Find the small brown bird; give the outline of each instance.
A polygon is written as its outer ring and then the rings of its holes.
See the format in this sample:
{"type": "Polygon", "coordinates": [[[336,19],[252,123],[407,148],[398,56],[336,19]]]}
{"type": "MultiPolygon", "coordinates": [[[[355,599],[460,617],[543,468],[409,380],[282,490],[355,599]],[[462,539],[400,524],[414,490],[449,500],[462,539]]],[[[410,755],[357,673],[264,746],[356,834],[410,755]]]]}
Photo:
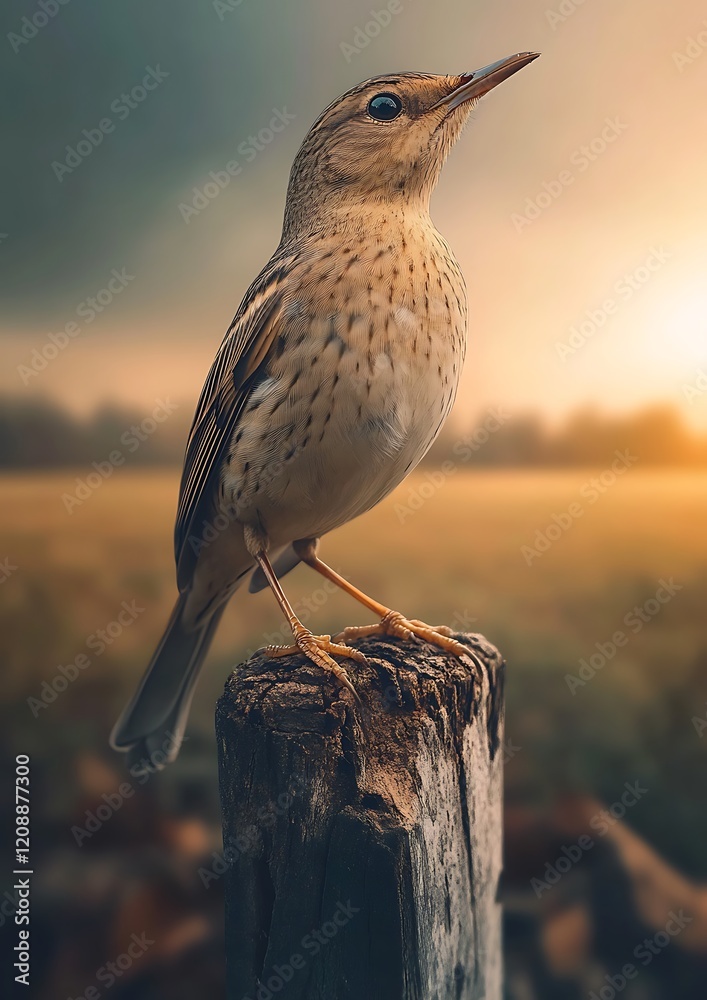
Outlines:
{"type": "Polygon", "coordinates": [[[456,258],[429,218],[429,201],[446,158],[477,100],[538,56],[523,52],[474,72],[453,76],[407,73],[367,79],[328,106],[308,132],[291,169],[281,242],[270,261],[250,286],[221,345],[199,401],[186,452],[175,533],[179,597],[169,623],[138,690],[113,729],[111,744],[141,761],[167,746],[169,759],[176,757],[198,673],[228,599],[251,573],[251,592],[270,586],[293,631],[295,646],[268,648],[274,657],[300,650],[358,697],[346,672],[334,657],[363,661],[362,653],[346,644],[352,638],[376,632],[426,640],[459,655],[473,655],[444,629],[406,618],[362,593],[317,558],[319,537],[376,506],[418,464],[436,438],[453,404],[465,353],[467,311],[465,283],[456,258]],[[344,590],[381,619],[376,625],[347,629],[335,638],[313,635],[297,618],[279,580],[301,560],[344,590]]]}

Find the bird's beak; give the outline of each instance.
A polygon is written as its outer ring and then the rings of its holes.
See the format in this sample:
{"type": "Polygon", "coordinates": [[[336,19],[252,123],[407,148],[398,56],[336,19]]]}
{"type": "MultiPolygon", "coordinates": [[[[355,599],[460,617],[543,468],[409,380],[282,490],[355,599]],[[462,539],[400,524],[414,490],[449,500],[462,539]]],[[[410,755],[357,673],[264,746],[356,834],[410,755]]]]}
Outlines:
{"type": "Polygon", "coordinates": [[[477,99],[485,95],[495,87],[536,59],[541,54],[529,52],[514,55],[498,61],[476,71],[461,75],[459,84],[446,96],[436,103],[431,110],[444,107],[448,112],[469,101],[477,99]]]}

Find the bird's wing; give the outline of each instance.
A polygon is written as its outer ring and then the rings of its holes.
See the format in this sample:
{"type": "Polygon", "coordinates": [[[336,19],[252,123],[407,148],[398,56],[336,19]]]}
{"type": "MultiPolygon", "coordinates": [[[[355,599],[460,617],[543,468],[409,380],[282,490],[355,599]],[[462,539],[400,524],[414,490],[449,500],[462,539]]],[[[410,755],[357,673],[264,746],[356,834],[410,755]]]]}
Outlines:
{"type": "Polygon", "coordinates": [[[181,591],[189,585],[200,547],[203,530],[219,512],[219,478],[222,460],[248,396],[264,373],[264,361],[279,329],[283,292],[283,269],[279,267],[276,271],[266,272],[249,289],[219,349],[200,396],[187,445],[180,490],[175,531],[175,551],[178,585],[181,591]]]}

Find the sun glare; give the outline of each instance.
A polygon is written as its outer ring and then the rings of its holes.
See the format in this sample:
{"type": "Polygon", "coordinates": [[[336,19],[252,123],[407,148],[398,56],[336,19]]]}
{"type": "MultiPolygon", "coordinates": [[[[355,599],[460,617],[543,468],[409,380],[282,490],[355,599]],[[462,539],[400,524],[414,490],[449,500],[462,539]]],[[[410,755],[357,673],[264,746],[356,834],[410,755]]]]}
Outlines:
{"type": "Polygon", "coordinates": [[[707,364],[707,291],[701,289],[689,288],[672,295],[657,309],[653,328],[654,332],[646,346],[649,354],[672,368],[699,367],[707,364]]]}
{"type": "Polygon", "coordinates": [[[702,361],[707,360],[707,291],[690,291],[674,301],[666,328],[674,347],[675,355],[689,360],[702,361]]]}

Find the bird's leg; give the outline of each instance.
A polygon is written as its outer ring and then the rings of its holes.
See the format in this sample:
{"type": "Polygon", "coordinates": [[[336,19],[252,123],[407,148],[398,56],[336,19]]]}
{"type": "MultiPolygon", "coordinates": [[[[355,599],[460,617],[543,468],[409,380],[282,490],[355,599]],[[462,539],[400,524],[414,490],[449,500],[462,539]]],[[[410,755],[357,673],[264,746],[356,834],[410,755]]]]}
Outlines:
{"type": "Polygon", "coordinates": [[[301,652],[326,672],[333,674],[340,684],[348,689],[360,706],[360,698],[344,669],[332,658],[336,655],[349,658],[365,665],[367,661],[363,653],[351,647],[335,641],[328,635],[316,636],[300,622],[283,590],[267,555],[267,538],[263,533],[246,526],[244,533],[247,548],[262,570],[275,597],[292,630],[295,641],[295,645],[285,646],[265,646],[265,653],[271,657],[279,657],[301,652]]]}
{"type": "Polygon", "coordinates": [[[471,649],[452,637],[453,631],[445,625],[431,626],[417,619],[408,619],[400,613],[391,609],[369,597],[318,558],[318,538],[295,542],[293,546],[301,560],[381,618],[380,623],[364,626],[349,626],[333,638],[344,643],[354,639],[377,634],[386,634],[409,640],[422,639],[431,643],[456,656],[468,656],[479,666],[479,660],[471,649]]]}

